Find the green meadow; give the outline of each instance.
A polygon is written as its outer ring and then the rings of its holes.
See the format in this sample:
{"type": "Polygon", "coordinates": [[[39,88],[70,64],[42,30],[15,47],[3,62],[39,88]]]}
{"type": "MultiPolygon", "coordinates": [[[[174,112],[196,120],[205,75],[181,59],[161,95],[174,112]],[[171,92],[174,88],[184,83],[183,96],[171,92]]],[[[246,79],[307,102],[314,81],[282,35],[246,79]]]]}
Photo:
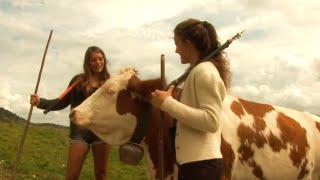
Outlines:
{"type": "MultiPolygon", "coordinates": [[[[68,128],[65,127],[47,124],[43,125],[35,124],[31,124],[25,142],[21,162],[18,171],[17,180],[39,179],[48,180],[63,180],[66,169],[67,157],[67,153],[69,145],[68,128]]],[[[25,122],[21,120],[17,121],[0,115],[0,180],[5,180],[10,178],[14,164],[19,143],[21,139],[23,131],[25,127],[25,122]]],[[[119,161],[118,148],[114,146],[109,157],[107,172],[109,180],[142,180],[147,179],[145,162],[142,162],[136,166],[132,166],[126,165],[119,161]]],[[[92,152],[90,151],[81,172],[80,180],[94,180],[94,173],[92,152]]]]}

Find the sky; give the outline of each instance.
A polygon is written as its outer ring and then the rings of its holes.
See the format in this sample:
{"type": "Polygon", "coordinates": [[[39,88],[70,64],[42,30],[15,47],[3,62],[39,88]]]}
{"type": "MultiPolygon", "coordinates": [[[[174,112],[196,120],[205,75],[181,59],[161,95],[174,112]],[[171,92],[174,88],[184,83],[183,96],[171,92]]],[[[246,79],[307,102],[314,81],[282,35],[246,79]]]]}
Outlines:
{"type": "MultiPolygon", "coordinates": [[[[229,94],[257,102],[266,103],[310,112],[316,114],[320,114],[320,52],[318,47],[320,27],[320,0],[186,0],[182,1],[174,0],[137,0],[133,2],[122,0],[93,0],[89,1],[69,0],[0,0],[0,106],[26,118],[30,108],[29,97],[34,92],[42,58],[50,30],[54,30],[49,47],[38,92],[39,96],[51,99],[59,96],[66,88],[70,80],[74,75],[82,72],[82,67],[85,51],[89,46],[95,45],[101,47],[105,52],[109,62],[108,67],[113,75],[126,66],[134,66],[140,73],[141,80],[160,76],[160,56],[164,53],[166,62],[166,77],[169,82],[181,75],[188,66],[180,64],[179,56],[175,52],[175,48],[172,31],[178,23],[189,18],[194,18],[212,23],[216,28],[221,44],[241,30],[247,30],[241,39],[233,42],[225,51],[231,64],[232,80],[229,94]]],[[[68,116],[69,108],[44,115],[41,110],[34,108],[31,122],[38,123],[51,123],[69,126],[68,116]]]]}

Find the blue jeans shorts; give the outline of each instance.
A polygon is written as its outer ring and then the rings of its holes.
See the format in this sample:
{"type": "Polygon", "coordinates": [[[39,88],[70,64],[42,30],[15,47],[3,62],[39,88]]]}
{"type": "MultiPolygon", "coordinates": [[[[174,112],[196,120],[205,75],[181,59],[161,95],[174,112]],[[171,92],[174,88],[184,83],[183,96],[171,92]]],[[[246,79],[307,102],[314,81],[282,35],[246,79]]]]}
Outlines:
{"type": "Polygon", "coordinates": [[[92,132],[90,130],[86,129],[73,129],[70,134],[70,143],[75,143],[82,144],[88,147],[89,147],[96,144],[101,144],[106,143],[103,141],[92,132]]]}

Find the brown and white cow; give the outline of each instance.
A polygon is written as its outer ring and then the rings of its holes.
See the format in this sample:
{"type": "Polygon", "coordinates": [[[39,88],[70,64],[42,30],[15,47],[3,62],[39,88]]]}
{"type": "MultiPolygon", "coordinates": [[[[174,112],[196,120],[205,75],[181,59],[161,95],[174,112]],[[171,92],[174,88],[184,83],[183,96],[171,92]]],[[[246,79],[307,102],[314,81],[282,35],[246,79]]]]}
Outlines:
{"type": "MultiPolygon", "coordinates": [[[[307,112],[293,110],[286,108],[253,102],[229,95],[225,99],[223,107],[223,112],[226,117],[226,121],[221,122],[222,130],[222,144],[221,149],[224,159],[224,179],[259,179],[282,180],[305,179],[320,180],[320,118],[307,112]]],[[[110,79],[90,97],[72,111],[71,120],[78,125],[91,129],[96,134],[105,141],[112,145],[120,145],[129,141],[133,133],[136,123],[137,116],[143,109],[143,104],[136,98],[136,94],[144,97],[150,100],[150,93],[156,88],[160,88],[160,79],[141,81],[137,78],[137,72],[132,68],[126,68],[121,71],[119,75],[115,76],[110,79]]],[[[150,174],[150,179],[155,179],[159,178],[158,165],[158,124],[160,121],[160,114],[158,110],[153,113],[147,133],[142,143],[146,151],[150,174]]],[[[166,179],[176,179],[177,175],[177,168],[175,164],[175,154],[174,149],[170,147],[167,136],[169,128],[173,125],[170,117],[165,116],[164,125],[164,133],[165,175],[166,179]]]]}

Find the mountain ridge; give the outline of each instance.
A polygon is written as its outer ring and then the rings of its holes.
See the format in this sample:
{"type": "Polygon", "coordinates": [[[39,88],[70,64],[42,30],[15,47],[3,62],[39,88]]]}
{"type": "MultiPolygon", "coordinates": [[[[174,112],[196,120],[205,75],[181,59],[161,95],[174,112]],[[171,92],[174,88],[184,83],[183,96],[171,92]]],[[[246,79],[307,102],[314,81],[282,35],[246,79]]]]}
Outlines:
{"type": "MultiPolygon", "coordinates": [[[[13,112],[2,107],[0,107],[0,121],[14,123],[26,123],[26,119],[23,118],[13,112]]],[[[69,128],[66,126],[64,126],[51,123],[32,123],[32,122],[30,123],[36,126],[54,127],[59,128],[69,128]]]]}

